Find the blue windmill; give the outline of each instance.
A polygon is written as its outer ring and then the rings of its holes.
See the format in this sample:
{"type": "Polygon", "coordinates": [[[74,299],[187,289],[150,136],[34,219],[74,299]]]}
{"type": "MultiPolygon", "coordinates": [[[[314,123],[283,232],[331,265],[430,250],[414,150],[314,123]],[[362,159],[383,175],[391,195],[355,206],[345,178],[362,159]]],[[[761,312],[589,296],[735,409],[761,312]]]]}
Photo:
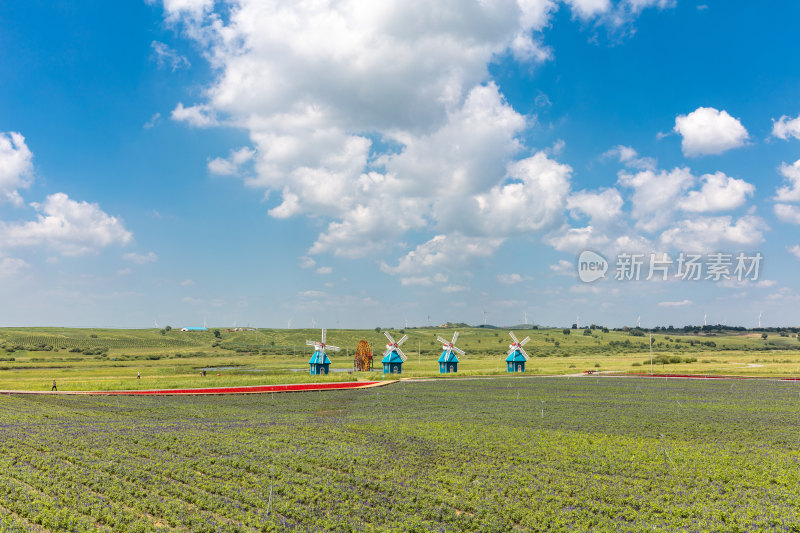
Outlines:
{"type": "Polygon", "coordinates": [[[528,354],[523,347],[531,338],[528,336],[520,342],[513,332],[508,332],[513,341],[513,343],[509,345],[509,351],[506,359],[508,372],[525,372],[525,363],[530,359],[528,354]]]}
{"type": "Polygon", "coordinates": [[[317,342],[307,340],[306,345],[313,346],[315,350],[309,362],[311,375],[328,374],[331,362],[326,353],[326,349],[339,352],[340,348],[335,346],[325,344],[326,336],[325,329],[321,329],[321,341],[317,342]]]}
{"type": "Polygon", "coordinates": [[[455,331],[453,336],[452,341],[448,342],[440,336],[437,336],[437,340],[443,344],[443,352],[438,360],[439,364],[440,373],[456,373],[459,361],[455,353],[465,356],[465,352],[454,345],[459,335],[458,331],[455,331]]]}
{"type": "Polygon", "coordinates": [[[402,373],[402,365],[407,359],[405,355],[399,347],[401,345],[409,338],[406,334],[398,341],[396,343],[388,332],[384,331],[384,333],[388,340],[387,349],[382,360],[384,373],[402,373]]]}

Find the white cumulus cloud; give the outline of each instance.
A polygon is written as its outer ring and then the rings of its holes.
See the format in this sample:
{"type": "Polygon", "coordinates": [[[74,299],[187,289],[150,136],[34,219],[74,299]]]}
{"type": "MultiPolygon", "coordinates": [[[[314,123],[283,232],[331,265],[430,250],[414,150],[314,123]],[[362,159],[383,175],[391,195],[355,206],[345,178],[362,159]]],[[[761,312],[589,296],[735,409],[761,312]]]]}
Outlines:
{"type": "Polygon", "coordinates": [[[621,212],[623,204],[623,200],[619,192],[613,188],[603,190],[599,192],[581,191],[571,194],[567,199],[566,208],[574,212],[586,215],[595,223],[602,222],[613,219],[619,216],[621,212]]]}
{"type": "Polygon", "coordinates": [[[17,132],[0,132],[0,202],[6,201],[16,205],[22,205],[23,201],[17,189],[29,188],[33,180],[33,155],[26,144],[23,136],[17,132]]]}
{"type": "Polygon", "coordinates": [[[678,200],[694,183],[695,179],[690,170],[684,167],[674,169],[668,172],[663,170],[659,171],[647,170],[632,174],[625,172],[620,172],[618,181],[620,185],[633,189],[632,202],[633,206],[632,214],[636,222],[636,226],[651,233],[671,223],[673,210],[678,200]]]}
{"type": "MultiPolygon", "coordinates": [[[[499,57],[508,54],[533,66],[552,57],[543,35],[559,6],[556,0],[437,1],[393,0],[367,3],[355,0],[300,2],[273,0],[163,0],[165,19],[179,27],[209,61],[214,75],[197,103],[175,105],[171,118],[196,127],[231,125],[248,131],[252,148],[213,159],[208,163],[210,173],[239,176],[247,186],[262,189],[279,202],[268,211],[275,218],[314,216],[323,229],[307,253],[358,257],[404,247],[402,237],[410,231],[427,231],[447,240],[425,243],[398,261],[397,269],[429,256],[434,247],[453,241],[481,241],[491,253],[507,238],[532,232],[547,232],[561,225],[571,169],[551,159],[545,151],[530,156],[520,140],[533,121],[514,110],[491,78],[489,66],[499,57]]],[[[662,0],[571,0],[570,6],[579,17],[626,21],[646,7],[666,8],[672,3],[662,0]]]]}
{"type": "Polygon", "coordinates": [[[498,274],[497,279],[500,283],[507,284],[515,284],[532,279],[528,276],[515,273],[511,273],[509,274],[498,274]]]}
{"type": "Polygon", "coordinates": [[[773,118],[773,124],[772,135],[781,139],[786,140],[792,137],[796,139],[800,139],[800,116],[793,118],[783,115],[776,122],[773,118]]]}
{"type": "Polygon", "coordinates": [[[438,235],[426,242],[421,244],[401,258],[395,267],[382,262],[381,268],[385,273],[394,274],[409,275],[434,270],[439,270],[454,267],[461,270],[471,260],[477,257],[487,257],[492,255],[503,242],[503,238],[481,237],[470,237],[458,234],[438,235]]]}
{"type": "MultiPolygon", "coordinates": [[[[168,20],[176,20],[179,16],[197,18],[208,12],[213,8],[214,0],[163,0],[164,9],[167,15],[168,20]]],[[[152,3],[156,0],[145,0],[149,3],[152,3]]]]}
{"type": "Polygon", "coordinates": [[[185,107],[180,101],[171,113],[171,119],[181,122],[186,122],[191,125],[197,127],[210,127],[218,124],[214,110],[209,105],[197,105],[185,107]]]}
{"type": "Polygon", "coordinates": [[[228,176],[238,174],[243,166],[254,159],[255,151],[247,147],[243,147],[238,150],[232,151],[227,158],[218,157],[208,162],[208,169],[213,174],[228,176]]]}
{"type": "Polygon", "coordinates": [[[65,193],[56,193],[47,197],[43,204],[35,203],[30,204],[39,212],[37,220],[21,223],[0,222],[0,245],[11,247],[26,246],[44,246],[58,251],[64,255],[75,256],[95,252],[101,248],[116,244],[124,245],[132,241],[132,234],[125,228],[121,219],[109,215],[102,211],[97,204],[72,200],[65,193]]]}
{"type": "Polygon", "coordinates": [[[663,246],[681,250],[694,251],[706,251],[718,249],[725,245],[732,245],[743,248],[760,244],[763,240],[763,232],[769,229],[765,221],[760,217],[753,215],[745,215],[734,221],[731,216],[699,216],[682,220],[661,234],[660,241],[663,246]]]}
{"type": "Polygon", "coordinates": [[[610,0],[564,0],[571,8],[574,14],[581,18],[585,19],[595,17],[608,11],[612,6],[610,0]]]}
{"type": "Polygon", "coordinates": [[[622,31],[622,35],[635,33],[632,27],[633,22],[643,9],[652,7],[660,9],[664,9],[675,5],[676,0],[621,0],[615,3],[610,0],[563,0],[569,5],[574,16],[585,22],[591,21],[598,25],[604,25],[613,33],[622,31]]]}
{"type": "Polygon", "coordinates": [[[800,159],[791,165],[782,162],[780,169],[780,173],[785,177],[785,185],[777,190],[776,200],[782,202],[800,202],[800,159]]]}
{"type": "Polygon", "coordinates": [[[755,186],[743,180],[729,177],[720,171],[713,174],[706,174],[701,177],[703,184],[699,191],[690,191],[686,197],[679,202],[679,207],[685,211],[696,212],[708,212],[728,210],[743,206],[748,196],[752,196],[755,190],[755,186]]]}
{"type": "Polygon", "coordinates": [[[610,239],[606,235],[601,233],[594,227],[590,225],[585,227],[571,228],[566,226],[550,234],[546,239],[547,243],[560,251],[578,252],[589,248],[602,246],[608,244],[610,239]]]}
{"type": "Polygon", "coordinates": [[[682,149],[684,154],[689,157],[719,154],[734,148],[744,146],[749,138],[749,134],[739,120],[728,114],[725,110],[721,111],[711,107],[701,107],[687,115],[679,115],[675,121],[674,131],[682,135],[682,149]]]}
{"type": "Polygon", "coordinates": [[[794,205],[782,203],[776,203],[774,206],[774,211],[777,217],[784,222],[795,224],[800,224],[800,207],[794,205]]]}
{"type": "Polygon", "coordinates": [[[637,151],[632,147],[623,145],[619,145],[604,153],[602,157],[606,159],[609,158],[616,158],[627,167],[642,170],[655,170],[657,162],[653,157],[640,157],[637,151]]]}
{"type": "Polygon", "coordinates": [[[557,226],[562,220],[567,196],[570,188],[571,167],[552,160],[542,151],[533,156],[516,162],[510,165],[508,173],[513,181],[493,187],[486,193],[475,195],[469,203],[461,204],[462,213],[470,213],[469,217],[461,217],[460,226],[478,234],[487,236],[498,235],[506,237],[530,232],[547,230],[557,226]]]}
{"type": "Polygon", "coordinates": [[[437,282],[439,284],[448,282],[448,277],[440,273],[432,276],[417,276],[401,277],[400,280],[402,286],[430,286],[437,282]]]}
{"type": "Polygon", "coordinates": [[[576,270],[575,266],[572,262],[562,259],[555,264],[549,266],[550,270],[557,274],[563,275],[576,276],[575,270],[576,270]]]}

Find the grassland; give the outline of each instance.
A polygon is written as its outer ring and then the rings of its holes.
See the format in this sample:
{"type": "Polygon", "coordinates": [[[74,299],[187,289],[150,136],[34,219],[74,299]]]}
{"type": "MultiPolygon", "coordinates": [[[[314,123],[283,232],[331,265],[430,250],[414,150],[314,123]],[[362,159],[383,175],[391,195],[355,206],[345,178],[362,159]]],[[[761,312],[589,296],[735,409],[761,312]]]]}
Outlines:
{"type": "MultiPolygon", "coordinates": [[[[349,374],[339,371],[323,377],[309,377],[304,370],[311,351],[304,340],[318,338],[318,330],[280,330],[228,331],[221,328],[219,338],[212,332],[182,332],[178,331],[41,328],[0,328],[0,389],[47,390],[55,378],[60,390],[98,390],[246,385],[381,378],[380,372],[349,374]],[[204,378],[199,375],[202,368],[210,369],[204,378]]],[[[659,373],[683,373],[773,376],[796,376],[800,371],[800,343],[794,332],[769,333],[765,341],[760,333],[660,332],[653,335],[654,372],[659,373]]],[[[590,330],[588,336],[583,330],[539,329],[516,332],[533,337],[527,348],[532,357],[526,372],[530,374],[570,374],[592,369],[619,372],[650,372],[649,339],[634,332],[590,330]]],[[[504,359],[509,340],[505,330],[461,327],[458,345],[468,353],[459,366],[458,376],[505,374],[504,359]]],[[[440,377],[436,361],[442,349],[435,336],[451,337],[453,330],[448,328],[408,329],[409,340],[403,345],[409,359],[404,366],[403,377],[440,377]]],[[[377,369],[385,342],[383,333],[372,330],[330,330],[328,340],[344,350],[330,353],[333,370],[351,370],[356,343],[363,338],[374,345],[377,369]]],[[[396,339],[404,332],[391,330],[396,339]]]]}
{"type": "Polygon", "coordinates": [[[196,531],[617,531],[800,531],[800,476],[797,431],[800,421],[800,383],[773,381],[692,381],[615,378],[503,378],[409,382],[363,391],[193,398],[28,396],[0,396],[0,531],[196,531]]]}

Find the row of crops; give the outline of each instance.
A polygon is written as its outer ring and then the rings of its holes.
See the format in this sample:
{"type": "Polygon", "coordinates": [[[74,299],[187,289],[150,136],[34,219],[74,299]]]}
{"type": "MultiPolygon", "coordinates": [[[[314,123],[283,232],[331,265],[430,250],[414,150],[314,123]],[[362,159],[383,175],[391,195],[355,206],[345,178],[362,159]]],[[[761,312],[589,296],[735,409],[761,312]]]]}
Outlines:
{"type": "Polygon", "coordinates": [[[794,383],[757,381],[711,382],[617,379],[507,379],[406,383],[363,391],[193,398],[0,397],[0,423],[5,437],[0,445],[0,521],[11,530],[97,531],[567,531],[800,531],[800,474],[795,434],[800,421],[800,386],[794,383]]]}
{"type": "Polygon", "coordinates": [[[35,348],[47,346],[60,349],[107,347],[113,349],[160,348],[178,348],[198,345],[197,339],[156,335],[149,336],[137,335],[69,335],[2,332],[0,338],[5,344],[13,346],[31,347],[35,348]]]}

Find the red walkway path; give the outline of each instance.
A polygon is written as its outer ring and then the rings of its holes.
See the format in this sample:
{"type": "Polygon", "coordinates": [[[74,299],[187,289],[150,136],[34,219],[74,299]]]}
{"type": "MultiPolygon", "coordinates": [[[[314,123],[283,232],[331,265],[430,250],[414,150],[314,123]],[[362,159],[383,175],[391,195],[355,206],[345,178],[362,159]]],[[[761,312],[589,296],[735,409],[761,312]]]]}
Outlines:
{"type": "Polygon", "coordinates": [[[263,393],[332,390],[367,388],[389,384],[394,381],[363,381],[359,382],[311,383],[281,385],[259,386],[220,387],[204,388],[176,389],[136,390],[94,391],[60,391],[56,392],[42,391],[0,391],[0,394],[59,394],[82,395],[206,395],[263,393]]]}

